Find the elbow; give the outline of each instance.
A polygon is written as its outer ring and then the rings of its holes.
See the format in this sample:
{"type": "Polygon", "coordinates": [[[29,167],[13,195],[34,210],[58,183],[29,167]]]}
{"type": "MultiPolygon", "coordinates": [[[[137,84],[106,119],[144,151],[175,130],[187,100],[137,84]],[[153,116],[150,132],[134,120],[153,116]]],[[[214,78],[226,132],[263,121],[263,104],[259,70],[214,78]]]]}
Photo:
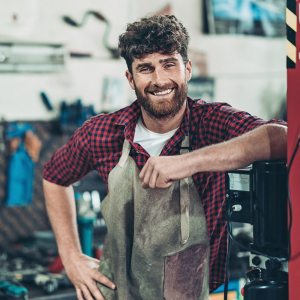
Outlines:
{"type": "Polygon", "coordinates": [[[270,158],[271,160],[280,159],[286,159],[287,157],[287,127],[282,125],[270,124],[267,128],[270,150],[270,158]]]}

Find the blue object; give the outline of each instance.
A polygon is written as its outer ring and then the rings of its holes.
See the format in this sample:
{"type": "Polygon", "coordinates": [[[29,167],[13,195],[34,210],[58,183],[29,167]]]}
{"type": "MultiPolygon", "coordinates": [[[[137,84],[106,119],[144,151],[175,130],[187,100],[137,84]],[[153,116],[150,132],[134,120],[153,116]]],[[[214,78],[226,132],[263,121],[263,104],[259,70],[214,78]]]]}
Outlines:
{"type": "Polygon", "coordinates": [[[12,123],[7,126],[6,133],[7,138],[14,138],[18,137],[22,139],[21,140],[19,147],[15,153],[10,157],[8,168],[8,177],[7,196],[6,205],[11,206],[16,206],[31,204],[33,191],[34,169],[34,164],[32,160],[25,149],[24,144],[24,137],[27,131],[34,131],[33,126],[26,124],[22,124],[12,123]]]}
{"type": "Polygon", "coordinates": [[[42,99],[43,102],[49,111],[52,111],[53,109],[53,107],[49,99],[45,93],[43,92],[41,92],[40,95],[42,99]]]}
{"type": "Polygon", "coordinates": [[[21,296],[23,294],[27,294],[28,292],[26,288],[24,287],[14,285],[10,285],[7,290],[6,293],[7,293],[14,296],[21,296]]]}
{"type": "Polygon", "coordinates": [[[25,287],[17,285],[8,281],[4,280],[3,280],[1,281],[0,282],[0,291],[4,293],[5,297],[4,299],[21,299],[20,296],[23,299],[27,299],[28,291],[25,287]]]}
{"type": "Polygon", "coordinates": [[[82,250],[83,253],[88,256],[93,257],[92,249],[93,241],[93,228],[94,220],[97,218],[89,218],[79,217],[77,219],[81,244],[82,250]]]}
{"type": "Polygon", "coordinates": [[[0,281],[0,290],[3,289],[5,289],[9,287],[10,285],[10,283],[8,281],[4,280],[2,281],[0,281]]]}
{"type": "Polygon", "coordinates": [[[82,126],[85,121],[89,119],[93,116],[96,115],[93,105],[87,106],[83,106],[80,98],[75,103],[71,104],[66,104],[65,100],[61,103],[60,112],[60,123],[62,127],[62,128],[70,126],[74,126],[78,127],[82,126]]]}
{"type": "MultiPolygon", "coordinates": [[[[236,291],[237,293],[237,299],[239,299],[240,295],[240,284],[239,280],[233,280],[228,282],[228,291],[236,291]]],[[[216,290],[211,294],[224,293],[224,284],[222,285],[216,290]]]]}

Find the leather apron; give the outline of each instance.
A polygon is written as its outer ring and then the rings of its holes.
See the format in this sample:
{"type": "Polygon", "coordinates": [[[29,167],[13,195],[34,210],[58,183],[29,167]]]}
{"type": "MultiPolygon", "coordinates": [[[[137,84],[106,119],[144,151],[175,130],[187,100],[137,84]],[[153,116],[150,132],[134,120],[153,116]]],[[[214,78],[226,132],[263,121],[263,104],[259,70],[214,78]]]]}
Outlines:
{"type": "MultiPolygon", "coordinates": [[[[142,181],[139,177],[139,171],[134,160],[129,156],[131,145],[125,138],[121,157],[118,163],[110,173],[108,179],[108,187],[109,193],[101,205],[101,212],[106,223],[108,229],[100,260],[99,271],[117,285],[117,290],[112,290],[99,283],[97,285],[106,300],[209,300],[209,239],[204,210],[198,192],[191,177],[174,182],[169,188],[161,189],[145,189],[141,187],[142,181]]],[[[182,143],[180,154],[187,153],[189,148],[189,139],[187,135],[182,143]]]]}

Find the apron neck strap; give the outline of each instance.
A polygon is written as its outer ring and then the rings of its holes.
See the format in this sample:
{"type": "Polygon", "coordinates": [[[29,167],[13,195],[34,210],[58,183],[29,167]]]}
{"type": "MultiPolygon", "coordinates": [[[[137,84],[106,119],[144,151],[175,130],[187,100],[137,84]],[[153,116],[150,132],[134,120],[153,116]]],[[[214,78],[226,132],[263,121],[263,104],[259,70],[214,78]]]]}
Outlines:
{"type": "Polygon", "coordinates": [[[189,145],[189,134],[186,136],[185,136],[181,144],[180,150],[180,154],[184,154],[189,153],[190,148],[189,145]]]}
{"type": "Polygon", "coordinates": [[[184,154],[190,152],[192,150],[190,146],[190,142],[189,140],[191,128],[191,112],[188,106],[189,116],[189,130],[188,135],[184,137],[184,139],[181,144],[180,150],[180,154],[184,154]]]}
{"type": "MultiPolygon", "coordinates": [[[[189,185],[189,181],[193,179],[191,178],[185,178],[180,180],[180,199],[181,221],[181,241],[182,245],[186,243],[188,241],[189,235],[189,214],[190,204],[189,185]]],[[[187,153],[188,153],[192,150],[190,146],[190,142],[191,122],[191,112],[188,106],[189,118],[189,131],[187,136],[185,136],[182,142],[180,149],[180,153],[181,155],[187,153]]]]}
{"type": "Polygon", "coordinates": [[[122,153],[121,157],[119,161],[119,165],[122,169],[124,167],[129,155],[131,148],[131,146],[128,140],[125,137],[123,145],[122,153]]]}

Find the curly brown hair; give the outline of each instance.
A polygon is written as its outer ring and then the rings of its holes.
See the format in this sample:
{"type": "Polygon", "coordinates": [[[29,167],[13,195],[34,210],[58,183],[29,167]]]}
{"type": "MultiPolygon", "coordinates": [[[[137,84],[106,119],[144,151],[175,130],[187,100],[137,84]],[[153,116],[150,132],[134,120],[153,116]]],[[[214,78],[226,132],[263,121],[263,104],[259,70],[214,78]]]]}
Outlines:
{"type": "Polygon", "coordinates": [[[120,55],[125,59],[128,69],[132,74],[132,63],[135,58],[141,58],[143,54],[150,54],[156,52],[160,52],[164,54],[170,54],[176,52],[180,53],[185,64],[188,60],[187,54],[187,50],[190,37],[186,29],[178,19],[173,15],[154,15],[154,16],[142,18],[140,21],[129,24],[127,26],[126,32],[119,36],[119,49],[120,55]]]}

